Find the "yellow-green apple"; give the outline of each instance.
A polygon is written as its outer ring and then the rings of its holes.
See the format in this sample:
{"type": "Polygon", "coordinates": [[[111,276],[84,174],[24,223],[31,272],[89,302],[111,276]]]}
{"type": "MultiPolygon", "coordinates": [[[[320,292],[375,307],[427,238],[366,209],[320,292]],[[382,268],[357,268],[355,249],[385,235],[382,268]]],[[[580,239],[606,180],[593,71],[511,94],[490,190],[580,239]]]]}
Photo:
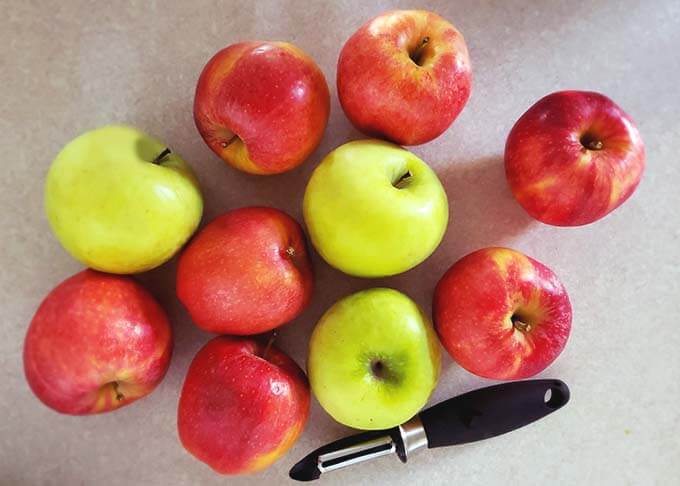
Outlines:
{"type": "Polygon", "coordinates": [[[333,151],[316,168],[307,186],[303,203],[304,217],[313,245],[329,264],[350,275],[366,277],[388,276],[404,272],[425,260],[438,246],[446,230],[448,219],[448,204],[445,192],[438,178],[429,166],[409,151],[389,143],[376,140],[363,140],[346,143],[333,151]]]}
{"type": "Polygon", "coordinates": [[[293,360],[274,346],[261,344],[251,339],[222,336],[210,340],[195,356],[186,375],[178,406],[178,430],[180,439],[186,450],[221,474],[240,474],[256,472],[269,466],[284,454],[294,443],[302,432],[308,417],[310,398],[309,386],[304,373],[293,360]]]}
{"type": "Polygon", "coordinates": [[[93,269],[122,274],[142,272],[161,265],[175,254],[194,232],[200,222],[203,206],[200,190],[192,171],[182,159],[159,141],[134,128],[126,126],[107,126],[83,134],[66,145],[54,160],[48,172],[45,190],[45,208],[51,228],[65,249],[75,258],[93,269]]]}
{"type": "Polygon", "coordinates": [[[462,367],[479,376],[500,380],[524,379],[539,373],[554,361],[564,348],[570,333],[572,315],[570,302],[566,290],[555,274],[543,264],[514,250],[503,248],[486,248],[474,252],[457,261],[442,277],[435,290],[433,304],[434,323],[442,343],[449,353],[462,367]]]}
{"type": "Polygon", "coordinates": [[[39,307],[31,322],[25,339],[23,357],[26,378],[34,394],[47,406],[61,413],[76,415],[92,414],[110,411],[129,404],[151,392],[163,378],[168,367],[172,349],[171,330],[165,312],[148,292],[130,277],[106,274],[86,269],[63,281],[48,294],[39,307]]]}
{"type": "Polygon", "coordinates": [[[610,99],[600,93],[581,91],[560,91],[544,97],[525,112],[515,124],[508,137],[505,149],[505,163],[507,179],[515,198],[531,216],[545,223],[560,226],[575,226],[591,223],[605,216],[619,206],[632,195],[639,183],[645,166],[645,148],[641,137],[631,118],[610,99]]]}
{"type": "Polygon", "coordinates": [[[286,323],[300,314],[310,301],[313,289],[313,275],[303,232],[299,224],[284,212],[273,208],[261,207],[249,207],[233,210],[215,219],[195,236],[179,258],[176,282],[177,295],[189,312],[197,326],[207,331],[222,334],[255,334],[267,331],[286,323]]]}
{"type": "Polygon", "coordinates": [[[337,85],[340,102],[350,121],[360,130],[370,136],[387,139],[402,145],[415,145],[427,142],[441,135],[459,115],[470,96],[472,77],[469,56],[463,36],[453,25],[435,13],[419,10],[399,10],[386,12],[363,25],[344,45],[339,58],[337,70],[337,85]]]}
{"type": "Polygon", "coordinates": [[[404,294],[390,288],[373,288],[353,294],[338,301],[323,315],[314,330],[310,340],[308,363],[308,373],[313,392],[324,409],[337,421],[348,426],[361,429],[386,429],[405,422],[417,413],[427,401],[437,384],[440,366],[440,354],[436,335],[429,320],[418,306],[404,294]]]}
{"type": "Polygon", "coordinates": [[[194,105],[194,119],[201,136],[214,152],[233,167],[252,174],[275,174],[290,170],[302,163],[314,150],[320,142],[328,120],[330,105],[328,87],[323,73],[308,55],[291,43],[254,41],[233,44],[215,54],[202,71],[196,89],[194,105]]]}

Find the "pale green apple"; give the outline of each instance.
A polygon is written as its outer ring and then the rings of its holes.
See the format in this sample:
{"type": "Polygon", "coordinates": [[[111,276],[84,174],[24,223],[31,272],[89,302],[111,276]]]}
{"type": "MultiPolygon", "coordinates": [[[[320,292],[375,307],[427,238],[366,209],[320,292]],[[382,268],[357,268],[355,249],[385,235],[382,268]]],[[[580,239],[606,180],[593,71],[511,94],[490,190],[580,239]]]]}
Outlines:
{"type": "Polygon", "coordinates": [[[419,264],[433,252],[442,240],[448,221],[448,204],[445,192],[438,178],[429,166],[409,151],[387,142],[375,140],[362,140],[346,143],[328,154],[315,170],[306,188],[303,205],[304,218],[314,247],[329,264],[350,275],[365,277],[380,277],[401,273],[419,264]]]}
{"type": "Polygon", "coordinates": [[[322,316],[311,336],[308,363],[308,375],[313,392],[324,409],[338,422],[359,429],[385,429],[399,425],[414,416],[426,403],[437,383],[440,366],[440,355],[437,337],[429,320],[418,306],[404,294],[390,288],[374,288],[355,293],[337,302],[322,316]]]}
{"type": "Polygon", "coordinates": [[[68,143],[55,158],[48,172],[45,190],[45,206],[48,219],[53,231],[65,249],[75,258],[93,269],[114,273],[135,273],[151,269],[170,259],[195,231],[201,219],[203,204],[199,186],[190,168],[176,153],[166,151],[166,145],[134,128],[126,126],[106,126],[83,134],[68,143]]]}

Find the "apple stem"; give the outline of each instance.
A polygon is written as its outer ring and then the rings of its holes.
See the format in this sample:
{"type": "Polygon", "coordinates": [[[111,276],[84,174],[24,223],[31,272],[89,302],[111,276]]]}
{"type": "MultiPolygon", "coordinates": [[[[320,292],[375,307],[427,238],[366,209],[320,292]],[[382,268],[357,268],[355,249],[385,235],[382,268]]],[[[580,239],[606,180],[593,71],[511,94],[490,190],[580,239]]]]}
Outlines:
{"type": "Polygon", "coordinates": [[[596,136],[589,132],[586,132],[581,136],[579,141],[583,147],[587,150],[593,150],[595,151],[603,149],[603,142],[596,136]]]}
{"type": "Polygon", "coordinates": [[[222,148],[226,148],[234,142],[239,138],[238,135],[234,134],[228,141],[225,141],[221,142],[221,146],[222,148]]]}
{"type": "Polygon", "coordinates": [[[519,318],[514,317],[510,320],[512,320],[513,326],[517,329],[522,332],[530,332],[532,328],[532,324],[526,323],[519,319],[519,318]]]}
{"type": "Polygon", "coordinates": [[[425,36],[421,41],[417,48],[410,54],[410,58],[418,65],[422,65],[420,63],[420,57],[424,48],[428,44],[430,40],[429,36],[425,36]]]}
{"type": "Polygon", "coordinates": [[[123,394],[119,391],[119,385],[117,381],[113,381],[115,382],[112,382],[112,387],[115,394],[116,400],[120,401],[124,399],[125,398],[123,394]]]}
{"type": "Polygon", "coordinates": [[[168,155],[171,154],[171,150],[169,148],[165,148],[152,162],[152,163],[157,165],[161,164],[168,155]]]}
{"type": "Polygon", "coordinates": [[[593,140],[588,143],[588,148],[592,150],[601,150],[603,146],[603,144],[601,141],[597,140],[593,140]]]}
{"type": "Polygon", "coordinates": [[[402,189],[409,185],[409,180],[412,176],[412,172],[408,171],[407,172],[400,176],[399,179],[392,184],[393,186],[394,187],[398,189],[402,189]]]}
{"type": "Polygon", "coordinates": [[[270,336],[268,340],[264,350],[261,357],[266,360],[267,359],[272,347],[275,340],[278,335],[278,331],[273,331],[270,336]]]}

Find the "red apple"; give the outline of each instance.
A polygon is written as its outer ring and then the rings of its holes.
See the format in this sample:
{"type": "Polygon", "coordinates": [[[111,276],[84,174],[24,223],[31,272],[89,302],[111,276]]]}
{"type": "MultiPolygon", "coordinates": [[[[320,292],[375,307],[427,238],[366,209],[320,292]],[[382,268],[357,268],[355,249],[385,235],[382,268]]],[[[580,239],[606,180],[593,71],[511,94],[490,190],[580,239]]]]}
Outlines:
{"type": "Polygon", "coordinates": [[[248,207],[231,211],[215,219],[197,234],[180,256],[177,273],[177,295],[187,309],[197,326],[207,331],[222,334],[258,334],[272,329],[296,318],[309,303],[313,289],[313,275],[303,232],[299,224],[284,212],[273,208],[259,207],[248,207]]]}
{"type": "Polygon", "coordinates": [[[25,339],[23,359],[26,378],[33,392],[46,405],[61,413],[76,415],[94,414],[113,410],[129,404],[151,392],[167,372],[172,349],[171,330],[165,312],[145,289],[129,277],[101,273],[91,270],[85,270],[70,277],[54,288],[42,302],[31,322],[25,339]]]}
{"type": "Polygon", "coordinates": [[[287,171],[301,164],[319,145],[328,120],[330,107],[328,87],[324,75],[312,59],[296,46],[283,42],[263,42],[257,41],[234,44],[220,51],[208,62],[200,76],[195,94],[194,119],[201,136],[215,153],[231,165],[245,172],[256,174],[273,174],[287,171]]]}
{"type": "Polygon", "coordinates": [[[560,226],[574,226],[587,224],[602,218],[615,209],[631,196],[639,183],[645,166],[645,151],[642,139],[632,119],[610,99],[600,93],[580,91],[562,91],[545,96],[525,112],[515,124],[508,137],[505,149],[505,164],[507,178],[514,196],[529,214],[544,223],[560,226]]]}
{"type": "Polygon", "coordinates": [[[211,340],[198,352],[189,368],[180,397],[178,412],[178,432],[183,446],[195,456],[221,474],[238,474],[258,471],[269,466],[284,454],[294,443],[302,432],[308,417],[310,398],[309,386],[304,372],[285,354],[271,345],[264,346],[251,339],[220,336],[211,340]]]}
{"type": "Polygon", "coordinates": [[[528,378],[542,371],[557,358],[563,349],[570,333],[572,312],[567,292],[555,274],[541,263],[516,251],[504,248],[486,248],[474,252],[457,261],[444,275],[434,291],[433,312],[435,326],[442,343],[449,353],[462,367],[479,376],[500,380],[507,380],[528,378]]]}
{"type": "Polygon", "coordinates": [[[427,142],[441,135],[458,116],[470,96],[472,75],[467,48],[463,36],[453,25],[435,13],[419,10],[399,10],[386,12],[363,25],[344,45],[339,58],[337,72],[337,85],[340,102],[348,118],[361,131],[371,136],[388,139],[401,145],[415,145],[427,142]]]}

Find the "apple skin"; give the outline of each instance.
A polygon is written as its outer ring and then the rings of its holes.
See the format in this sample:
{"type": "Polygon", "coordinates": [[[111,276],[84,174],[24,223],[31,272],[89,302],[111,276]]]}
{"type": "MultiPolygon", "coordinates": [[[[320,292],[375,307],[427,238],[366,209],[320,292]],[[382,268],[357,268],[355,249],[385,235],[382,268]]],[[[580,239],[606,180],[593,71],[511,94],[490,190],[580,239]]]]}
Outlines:
{"type": "Polygon", "coordinates": [[[256,472],[269,466],[284,454],[294,443],[302,432],[308,417],[310,401],[309,385],[304,373],[293,360],[273,346],[267,348],[253,339],[219,336],[208,342],[195,356],[186,375],[178,406],[178,430],[180,439],[186,450],[221,474],[240,474],[256,472]]]}
{"type": "Polygon", "coordinates": [[[372,137],[385,138],[401,145],[416,145],[425,143],[441,135],[452,123],[463,109],[470,95],[472,79],[470,60],[463,36],[453,25],[435,13],[419,10],[398,10],[384,13],[363,25],[344,45],[339,58],[337,70],[337,85],[339,98],[346,115],[358,130],[372,137]],[[420,64],[415,63],[410,55],[419,50],[420,64]]]}
{"type": "Polygon", "coordinates": [[[562,91],[547,95],[526,111],[514,125],[507,139],[505,150],[505,164],[507,179],[515,198],[531,216],[545,223],[558,226],[575,226],[589,224],[602,218],[618,207],[632,195],[639,183],[645,167],[645,150],[643,141],[632,119],[610,99],[600,93],[581,91],[562,91]]]}
{"type": "Polygon", "coordinates": [[[25,339],[23,356],[25,375],[32,391],[45,405],[61,413],[75,415],[95,414],[114,410],[127,405],[148,394],[158,385],[167,371],[172,351],[171,329],[164,311],[149,293],[139,284],[129,277],[106,274],[86,269],[63,281],[48,294],[39,307],[31,322],[25,339]]]}
{"type": "Polygon", "coordinates": [[[543,264],[514,250],[503,248],[486,248],[474,252],[457,261],[442,277],[435,290],[433,304],[434,323],[441,342],[453,359],[470,372],[482,377],[499,380],[514,380],[528,378],[542,371],[555,360],[564,348],[571,330],[572,310],[566,290],[555,274],[543,264]]]}
{"type": "Polygon", "coordinates": [[[313,245],[326,262],[347,274],[363,277],[380,277],[398,274],[416,266],[430,256],[442,240],[448,223],[448,201],[444,190],[437,176],[427,164],[407,150],[387,142],[376,140],[362,140],[347,143],[335,149],[315,169],[306,188],[303,204],[304,219],[313,245]],[[409,173],[412,176],[399,183],[399,178],[409,173]]]}
{"type": "Polygon", "coordinates": [[[314,279],[303,232],[299,224],[284,212],[273,208],[261,207],[247,207],[231,211],[215,219],[196,235],[179,258],[176,283],[177,296],[187,309],[196,325],[206,331],[221,334],[245,335],[263,333],[284,324],[298,316],[308,304],[313,293],[314,279]]]}
{"type": "Polygon", "coordinates": [[[440,366],[440,353],[436,335],[429,320],[420,308],[406,295],[390,288],[374,288],[355,293],[336,302],[319,320],[310,339],[308,370],[312,390],[322,407],[338,422],[351,427],[368,430],[391,428],[407,421],[425,405],[438,381],[440,366]]]}
{"type": "Polygon", "coordinates": [[[194,119],[199,132],[212,151],[233,167],[252,174],[276,174],[290,170],[301,164],[319,145],[329,117],[330,101],[328,87],[323,73],[308,55],[291,43],[254,41],[233,44],[218,52],[204,67],[197,85],[194,104],[194,119]]]}
{"type": "Polygon", "coordinates": [[[106,126],[82,134],[64,147],[54,160],[48,172],[45,189],[45,207],[50,226],[63,247],[75,258],[88,267],[105,272],[123,274],[142,272],[157,267],[172,257],[190,237],[198,226],[202,215],[203,204],[199,186],[191,170],[177,154],[171,152],[157,164],[152,162],[167,148],[165,144],[132,127],[124,126],[106,126]]]}

